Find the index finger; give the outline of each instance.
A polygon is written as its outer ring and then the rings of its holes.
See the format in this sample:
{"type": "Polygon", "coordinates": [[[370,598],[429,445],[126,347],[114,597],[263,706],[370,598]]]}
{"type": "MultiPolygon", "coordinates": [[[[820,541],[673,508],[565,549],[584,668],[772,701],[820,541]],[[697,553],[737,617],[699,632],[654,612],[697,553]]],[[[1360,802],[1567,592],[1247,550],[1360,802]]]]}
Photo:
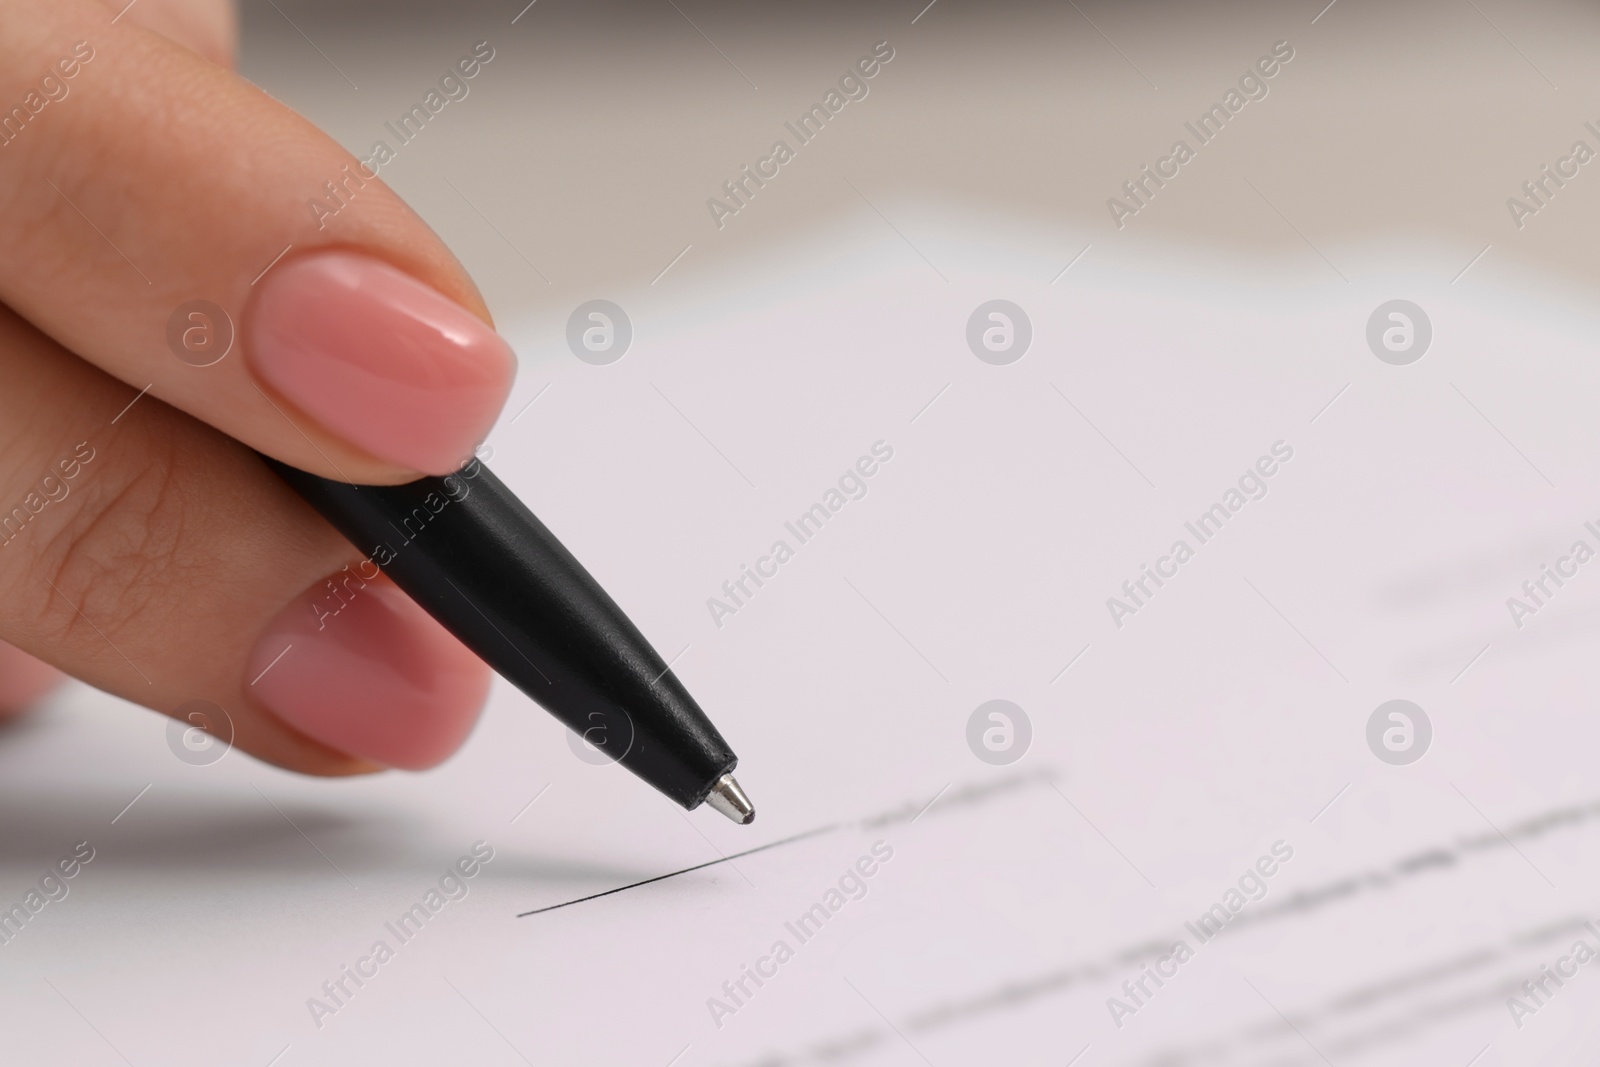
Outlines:
{"type": "MultiPolygon", "coordinates": [[[[249,84],[169,40],[111,15],[98,0],[65,0],[52,4],[0,0],[0,248],[0,298],[59,342],[110,373],[278,459],[318,474],[365,483],[387,483],[447,472],[468,457],[492,424],[509,391],[516,363],[463,269],[426,225],[368,167],[304,120],[249,84]]],[[[458,83],[479,73],[494,51],[485,43],[452,75],[458,83]]]]}

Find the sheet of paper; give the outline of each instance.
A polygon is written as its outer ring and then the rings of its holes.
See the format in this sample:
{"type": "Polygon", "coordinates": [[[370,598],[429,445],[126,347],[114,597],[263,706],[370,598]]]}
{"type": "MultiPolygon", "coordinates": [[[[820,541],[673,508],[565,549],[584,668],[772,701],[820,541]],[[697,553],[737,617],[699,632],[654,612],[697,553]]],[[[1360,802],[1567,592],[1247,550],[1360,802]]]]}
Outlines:
{"type": "MultiPolygon", "coordinates": [[[[868,213],[738,274],[619,295],[633,338],[615,363],[581,362],[567,346],[568,307],[510,326],[524,366],[489,460],[632,614],[735,746],[759,818],[743,829],[706,810],[687,815],[578,746],[544,713],[502,683],[464,752],[432,773],[324,783],[191,746],[165,721],[80,689],[0,736],[0,908],[44,900],[0,947],[0,1039],[6,1062],[97,1064],[577,1063],[736,1067],[841,1064],[1580,1064],[1600,1037],[1600,967],[1575,960],[1574,945],[1600,950],[1600,794],[1594,700],[1600,593],[1600,533],[1597,327],[1546,281],[1483,268],[1452,286],[1453,269],[1329,279],[1313,255],[1255,270],[1173,253],[1142,272],[1090,253],[1069,271],[1004,222],[949,219],[912,202],[881,205],[916,246],[868,213]],[[1432,336],[1417,362],[1384,362],[1368,342],[1369,318],[1397,298],[1423,309],[1432,336]],[[982,336],[1020,323],[971,316],[995,298],[1020,306],[1032,330],[1025,355],[1007,364],[982,336]]],[[[1377,320],[1402,350],[1420,320],[1377,320]]]]}

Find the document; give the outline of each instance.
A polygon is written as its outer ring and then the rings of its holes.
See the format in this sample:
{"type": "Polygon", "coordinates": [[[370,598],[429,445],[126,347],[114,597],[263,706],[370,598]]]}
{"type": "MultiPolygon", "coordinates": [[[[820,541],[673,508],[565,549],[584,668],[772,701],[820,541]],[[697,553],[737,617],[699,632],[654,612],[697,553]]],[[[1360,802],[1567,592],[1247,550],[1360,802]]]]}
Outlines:
{"type": "Polygon", "coordinates": [[[1593,416],[1600,322],[1490,255],[1453,285],[1458,266],[1395,277],[1345,258],[1342,284],[1311,253],[1270,270],[1046,243],[992,221],[934,226],[923,205],[887,202],[860,216],[733,276],[681,275],[509,324],[523,367],[507,412],[480,452],[637,622],[729,740],[758,815],[750,827],[672,806],[502,682],[463,751],[434,771],[349,781],[300,779],[224,749],[198,751],[170,721],[77,687],[0,735],[0,1047],[7,1064],[627,1064],[654,1067],[1400,1065],[1592,1064],[1600,1044],[1600,656],[1600,424],[1593,416]]]}

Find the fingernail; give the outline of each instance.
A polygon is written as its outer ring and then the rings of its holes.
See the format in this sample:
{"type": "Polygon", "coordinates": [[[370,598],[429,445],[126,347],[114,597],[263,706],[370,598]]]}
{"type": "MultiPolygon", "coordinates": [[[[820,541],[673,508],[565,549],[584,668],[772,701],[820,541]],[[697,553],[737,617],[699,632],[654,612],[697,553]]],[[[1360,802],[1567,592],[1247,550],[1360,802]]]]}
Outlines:
{"type": "Polygon", "coordinates": [[[52,667],[9,645],[0,643],[0,718],[26,710],[62,680],[62,675],[52,667]]]}
{"type": "Polygon", "coordinates": [[[363,582],[346,574],[331,588],[326,582],[301,594],[269,624],[248,660],[245,690],[285,723],[335,750],[391,767],[418,770],[433,766],[454,752],[469,734],[488,691],[489,669],[385,577],[363,582]]]}
{"type": "Polygon", "coordinates": [[[324,251],[294,259],[268,271],[246,321],[246,360],[260,380],[328,430],[378,458],[428,474],[447,474],[466,460],[490,428],[508,396],[517,363],[507,343],[477,317],[432,288],[380,260],[352,252],[324,251]]]}

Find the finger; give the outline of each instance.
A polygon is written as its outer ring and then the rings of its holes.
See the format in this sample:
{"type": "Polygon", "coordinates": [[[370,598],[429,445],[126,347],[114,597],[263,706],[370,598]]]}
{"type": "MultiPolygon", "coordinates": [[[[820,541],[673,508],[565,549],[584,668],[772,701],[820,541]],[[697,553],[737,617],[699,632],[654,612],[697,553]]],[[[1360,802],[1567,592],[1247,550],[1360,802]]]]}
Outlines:
{"type": "Polygon", "coordinates": [[[101,0],[113,11],[113,16],[133,22],[186,46],[211,62],[230,69],[234,66],[237,42],[237,20],[233,4],[227,0],[101,0]]]}
{"type": "Polygon", "coordinates": [[[231,722],[234,744],[275,764],[317,774],[349,774],[384,766],[422,768],[445,758],[467,736],[487,690],[488,669],[371,567],[241,445],[148,396],[128,408],[133,391],[64,351],[14,315],[0,308],[0,543],[0,638],[102,689],[180,718],[201,707],[207,721],[231,722]]]}
{"type": "MultiPolygon", "coordinates": [[[[516,361],[493,330],[474,287],[434,234],[372,174],[334,142],[248,83],[126,19],[112,25],[100,0],[0,0],[0,103],[31,100],[0,116],[0,298],[58,341],[121,379],[294,466],[357,482],[396,482],[457,467],[488,431],[509,390],[516,361]],[[184,345],[226,334],[234,344],[195,353],[184,345]]],[[[464,73],[447,83],[468,91],[464,73]]]]}
{"type": "Polygon", "coordinates": [[[49,665],[15,648],[0,642],[0,719],[27,710],[61,681],[61,674],[49,665]]]}

